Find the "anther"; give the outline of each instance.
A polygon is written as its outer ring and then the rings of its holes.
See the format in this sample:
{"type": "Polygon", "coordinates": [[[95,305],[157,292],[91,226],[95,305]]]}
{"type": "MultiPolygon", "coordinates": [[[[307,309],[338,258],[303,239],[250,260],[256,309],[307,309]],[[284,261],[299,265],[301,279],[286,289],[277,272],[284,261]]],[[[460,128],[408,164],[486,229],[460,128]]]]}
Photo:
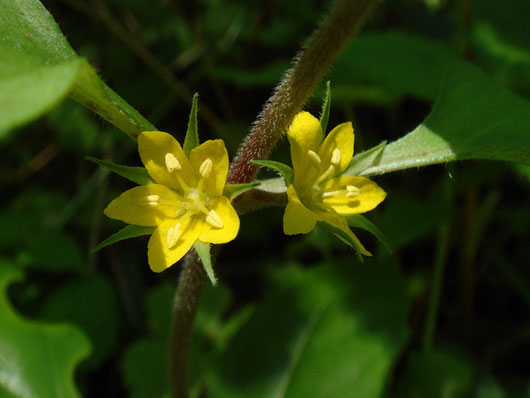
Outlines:
{"type": "Polygon", "coordinates": [[[170,173],[174,171],[175,170],[180,170],[182,167],[180,163],[176,157],[171,153],[166,153],[165,158],[165,164],[167,169],[170,173]]]}
{"type": "Polygon", "coordinates": [[[212,226],[216,228],[223,228],[224,224],[221,218],[214,210],[210,210],[207,217],[206,218],[206,222],[212,226]]]}
{"type": "Polygon", "coordinates": [[[307,154],[313,163],[314,164],[318,167],[321,163],[321,159],[318,155],[318,154],[311,150],[309,150],[308,149],[307,154]]]}
{"type": "Polygon", "coordinates": [[[180,230],[180,223],[179,223],[174,226],[176,227],[170,227],[167,233],[166,239],[167,247],[170,249],[174,246],[182,234],[183,231],[180,230]]]}
{"type": "Polygon", "coordinates": [[[356,187],[352,185],[349,185],[345,187],[348,192],[349,193],[357,195],[360,193],[360,190],[356,187]]]}
{"type": "Polygon", "coordinates": [[[335,166],[339,164],[340,162],[340,150],[337,148],[335,148],[332,153],[331,162],[331,164],[335,166]]]}
{"type": "Polygon", "coordinates": [[[145,203],[150,206],[157,207],[159,204],[160,196],[158,195],[149,195],[145,197],[145,203]]]}
{"type": "Polygon", "coordinates": [[[336,191],[330,191],[322,193],[322,198],[332,197],[341,194],[345,192],[342,190],[338,190],[336,191]]]}
{"type": "Polygon", "coordinates": [[[213,167],[213,163],[211,159],[209,158],[207,158],[201,165],[199,169],[199,171],[202,177],[207,178],[211,173],[213,167]]]}

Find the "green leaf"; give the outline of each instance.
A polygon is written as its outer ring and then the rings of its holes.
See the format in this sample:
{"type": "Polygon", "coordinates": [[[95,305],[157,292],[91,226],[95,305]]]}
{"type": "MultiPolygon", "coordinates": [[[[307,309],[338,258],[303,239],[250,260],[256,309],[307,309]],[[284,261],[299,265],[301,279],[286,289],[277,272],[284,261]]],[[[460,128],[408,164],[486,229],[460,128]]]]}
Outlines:
{"type": "Polygon", "coordinates": [[[402,279],[394,267],[381,268],[336,261],[306,270],[283,266],[275,278],[276,284],[265,289],[271,293],[258,307],[249,321],[232,340],[219,363],[216,376],[210,388],[211,396],[222,398],[278,397],[289,398],[323,398],[332,397],[355,398],[380,398],[388,378],[406,340],[407,299],[402,279]]]}
{"type": "Polygon", "coordinates": [[[82,365],[95,370],[114,351],[117,344],[121,309],[111,284],[108,279],[102,276],[90,274],[67,282],[53,290],[52,294],[46,298],[40,312],[40,318],[49,322],[68,322],[76,325],[89,336],[93,347],[91,356],[82,365]]]}
{"type": "Polygon", "coordinates": [[[5,0],[0,3],[0,50],[1,56],[0,64],[0,132],[16,127],[33,119],[50,109],[69,93],[73,98],[98,114],[134,139],[141,131],[156,130],[153,126],[103,82],[88,62],[78,57],[70,46],[52,17],[38,0],[5,0]]]}
{"type": "Polygon", "coordinates": [[[80,396],[74,384],[74,372],[78,363],[87,356],[90,350],[90,345],[86,338],[77,328],[67,325],[59,325],[49,324],[27,320],[19,316],[13,309],[6,296],[6,290],[9,284],[22,278],[21,271],[6,261],[0,260],[0,325],[0,344],[2,351],[0,358],[0,367],[2,375],[0,379],[0,395],[24,397],[54,398],[58,397],[71,398],[80,396]]]}
{"type": "MultiPolygon", "coordinates": [[[[129,391],[129,396],[133,398],[163,398],[168,397],[168,356],[172,307],[175,294],[175,287],[169,283],[163,283],[147,293],[146,306],[148,337],[139,339],[133,342],[126,351],[121,364],[121,369],[124,376],[124,383],[129,391]]],[[[226,333],[223,315],[230,301],[229,291],[221,285],[214,287],[207,284],[204,288],[193,329],[190,359],[190,396],[197,397],[206,380],[210,377],[210,369],[217,361],[219,353],[219,341],[226,333]]]]}
{"type": "Polygon", "coordinates": [[[197,113],[198,111],[198,93],[195,93],[193,97],[191,110],[190,112],[188,126],[183,146],[184,153],[189,156],[191,152],[194,148],[199,146],[198,125],[197,113]]]}
{"type": "Polygon", "coordinates": [[[56,272],[77,272],[81,270],[84,264],[81,252],[75,240],[71,236],[56,230],[51,229],[37,232],[33,235],[31,234],[25,238],[24,246],[17,255],[17,265],[27,268],[56,272]]]}
{"type": "Polygon", "coordinates": [[[321,229],[327,232],[332,234],[351,246],[355,251],[358,258],[360,262],[364,262],[363,256],[360,248],[357,242],[353,239],[349,235],[339,228],[325,222],[317,222],[317,226],[321,229]]]}
{"type": "Polygon", "coordinates": [[[103,82],[89,63],[83,60],[81,72],[78,76],[74,89],[70,94],[71,97],[97,114],[101,117],[109,122],[135,140],[140,133],[144,131],[152,131],[157,129],[122,98],[103,82]]]}
{"type": "Polygon", "coordinates": [[[363,229],[369,232],[375,236],[385,247],[389,252],[392,252],[391,246],[384,235],[377,226],[365,217],[359,214],[352,215],[344,215],[350,227],[363,229]]]}
{"type": "Polygon", "coordinates": [[[93,162],[137,184],[142,185],[154,184],[155,183],[147,171],[144,167],[133,167],[121,165],[98,159],[92,157],[86,156],[85,159],[93,162]]]}
{"type": "Polygon", "coordinates": [[[324,101],[320,118],[320,121],[322,128],[323,133],[325,134],[327,130],[327,127],[329,119],[330,110],[331,96],[330,81],[326,81],[326,92],[324,101]]]}
{"type": "Polygon", "coordinates": [[[416,397],[449,398],[461,398],[470,396],[474,381],[474,372],[470,365],[454,356],[443,352],[435,351],[430,351],[422,353],[411,353],[405,372],[398,386],[398,392],[397,396],[401,398],[416,397]]]}
{"type": "Polygon", "coordinates": [[[451,205],[436,198],[429,198],[421,201],[417,196],[410,194],[400,194],[396,192],[391,197],[392,205],[387,207],[383,212],[379,225],[393,250],[396,250],[409,244],[434,232],[445,220],[450,219],[452,210],[451,205]]]}
{"type": "Polygon", "coordinates": [[[411,96],[432,101],[436,99],[448,65],[458,59],[458,54],[453,49],[439,41],[432,40],[402,32],[368,33],[356,39],[341,55],[335,64],[329,76],[334,85],[333,94],[335,103],[343,103],[347,101],[366,101],[384,103],[402,96],[411,96]]]}
{"type": "Polygon", "coordinates": [[[223,196],[225,196],[229,198],[230,202],[235,198],[243,193],[256,187],[260,185],[260,182],[253,182],[255,183],[235,184],[226,184],[223,191],[223,196]]]}
{"type": "Polygon", "coordinates": [[[368,156],[361,154],[354,157],[351,169],[346,170],[345,175],[352,175],[356,174],[365,176],[457,160],[476,159],[502,160],[530,164],[530,141],[527,136],[530,129],[530,103],[498,86],[476,67],[464,62],[459,62],[451,67],[437,102],[426,120],[413,131],[402,138],[386,146],[382,152],[368,156]],[[359,161],[359,155],[364,157],[359,161]]]}
{"type": "Polygon", "coordinates": [[[292,184],[294,173],[293,169],[291,167],[280,162],[268,160],[252,160],[251,163],[255,164],[260,166],[267,167],[277,172],[284,178],[286,186],[292,184]]]}
{"type": "Polygon", "coordinates": [[[357,175],[367,167],[366,159],[370,165],[374,165],[378,163],[386,147],[387,141],[384,141],[379,144],[353,157],[353,158],[347,170],[349,175],[357,175]]]}
{"type": "Polygon", "coordinates": [[[94,248],[91,252],[96,252],[107,246],[123,240],[145,235],[150,235],[155,231],[156,227],[149,227],[133,225],[127,225],[127,226],[103,241],[94,248]]]}
{"type": "Polygon", "coordinates": [[[206,243],[199,240],[197,240],[194,245],[194,247],[197,253],[212,284],[216,286],[217,282],[213,269],[211,260],[210,247],[210,243],[206,243]]]}
{"type": "Polygon", "coordinates": [[[81,64],[80,60],[75,59],[56,65],[34,65],[23,56],[0,44],[0,95],[0,138],[5,136],[7,132],[28,122],[49,111],[61,101],[71,90],[74,85],[81,64]]]}

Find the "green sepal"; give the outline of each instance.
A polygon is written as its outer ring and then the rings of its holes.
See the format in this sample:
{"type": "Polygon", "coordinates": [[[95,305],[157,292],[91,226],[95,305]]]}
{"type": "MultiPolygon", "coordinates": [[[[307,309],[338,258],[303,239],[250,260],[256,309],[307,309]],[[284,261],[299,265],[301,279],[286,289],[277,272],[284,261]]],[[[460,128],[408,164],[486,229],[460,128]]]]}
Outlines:
{"type": "Polygon", "coordinates": [[[252,160],[250,163],[269,168],[279,173],[284,179],[287,187],[292,184],[294,175],[294,171],[291,167],[280,162],[267,160],[252,160]]]}
{"type": "Polygon", "coordinates": [[[320,118],[320,122],[322,127],[323,134],[324,133],[325,135],[327,127],[329,119],[330,109],[331,96],[330,81],[326,81],[326,89],[325,98],[323,103],[322,110],[320,118]]]}
{"type": "Polygon", "coordinates": [[[190,112],[188,125],[186,134],[183,146],[183,150],[185,154],[189,157],[190,153],[195,147],[199,146],[198,125],[198,120],[197,116],[198,108],[198,93],[195,93],[193,97],[191,110],[190,112]]]}
{"type": "Polygon", "coordinates": [[[93,249],[90,251],[93,253],[98,251],[107,246],[123,240],[145,235],[150,235],[155,231],[156,227],[149,227],[133,225],[128,225],[122,229],[109,237],[99,244],[93,249]]]}
{"type": "Polygon", "coordinates": [[[86,155],[85,159],[93,162],[123,177],[128,179],[133,182],[140,185],[146,185],[155,183],[145,168],[141,167],[133,167],[121,165],[90,157],[86,155]]]}
{"type": "Polygon", "coordinates": [[[210,250],[211,244],[207,243],[197,240],[194,245],[194,249],[195,249],[199,257],[210,280],[214,286],[218,283],[217,282],[212,266],[210,250]]]}
{"type": "Polygon", "coordinates": [[[254,183],[238,184],[226,184],[223,191],[223,196],[229,197],[228,198],[231,203],[233,201],[232,200],[243,193],[256,187],[260,185],[260,182],[252,182],[254,183]]]}
{"type": "Polygon", "coordinates": [[[365,262],[362,254],[361,249],[355,241],[346,233],[342,230],[332,225],[322,221],[317,222],[317,226],[324,231],[328,232],[346,242],[352,247],[353,247],[360,262],[365,262]]]}
{"type": "Polygon", "coordinates": [[[355,176],[357,175],[367,168],[365,161],[367,159],[373,157],[371,164],[372,165],[378,164],[385,149],[387,142],[386,140],[379,144],[365,151],[358,154],[353,157],[351,162],[347,169],[347,173],[344,174],[355,176]]]}
{"type": "Polygon", "coordinates": [[[391,246],[388,241],[384,235],[377,226],[365,217],[358,214],[348,215],[344,216],[349,226],[355,228],[360,228],[365,230],[369,232],[375,236],[384,246],[391,254],[392,252],[391,246]]]}

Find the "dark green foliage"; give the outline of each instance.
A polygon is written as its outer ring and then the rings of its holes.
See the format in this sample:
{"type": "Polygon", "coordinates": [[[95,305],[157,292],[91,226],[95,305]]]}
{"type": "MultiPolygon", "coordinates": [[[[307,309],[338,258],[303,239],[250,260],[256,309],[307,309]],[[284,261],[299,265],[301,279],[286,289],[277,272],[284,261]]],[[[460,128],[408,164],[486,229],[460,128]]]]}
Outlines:
{"type": "MultiPolygon", "coordinates": [[[[282,207],[273,207],[242,215],[240,236],[217,253],[214,265],[217,287],[207,282],[193,331],[190,381],[192,398],[229,397],[375,397],[520,398],[528,396],[528,312],[530,300],[529,249],[530,41],[528,0],[420,1],[385,1],[325,77],[332,89],[333,110],[324,81],[305,107],[327,127],[351,120],[355,130],[355,156],[346,174],[371,176],[389,195],[372,213],[348,217],[349,225],[373,256],[360,265],[352,249],[320,227],[307,236],[282,235],[282,207]],[[421,347],[435,282],[442,282],[432,345],[421,347]],[[433,281],[433,265],[446,258],[442,281],[433,281]]],[[[257,114],[304,41],[332,4],[326,1],[249,2],[241,0],[210,0],[198,2],[109,0],[88,2],[69,0],[0,0],[0,311],[0,397],[168,397],[167,356],[172,304],[180,265],[154,275],[146,264],[149,227],[128,227],[102,216],[106,205],[132,184],[106,170],[110,170],[140,185],[152,182],[139,160],[135,142],[126,138],[156,128],[174,134],[188,154],[201,141],[223,138],[232,157],[257,114]]],[[[283,140],[259,173],[283,177],[260,183],[226,186],[224,193],[231,199],[251,188],[281,197],[293,177],[287,140],[283,140]]]]}

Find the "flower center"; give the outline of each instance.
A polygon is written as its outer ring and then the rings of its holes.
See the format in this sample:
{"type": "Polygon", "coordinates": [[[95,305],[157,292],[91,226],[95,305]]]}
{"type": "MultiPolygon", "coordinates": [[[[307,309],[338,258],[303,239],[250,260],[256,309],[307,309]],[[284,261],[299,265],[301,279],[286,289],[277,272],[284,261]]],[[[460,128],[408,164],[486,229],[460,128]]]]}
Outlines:
{"type": "Polygon", "coordinates": [[[177,208],[176,215],[179,219],[174,226],[169,228],[166,237],[166,243],[169,250],[177,244],[187,226],[185,223],[190,224],[192,216],[202,216],[204,221],[212,227],[219,229],[224,227],[223,220],[215,210],[209,208],[211,199],[204,191],[204,186],[207,180],[212,175],[213,165],[212,159],[208,158],[199,166],[199,179],[196,187],[190,187],[184,180],[179,172],[183,167],[173,153],[166,153],[165,158],[165,163],[167,171],[175,176],[185,195],[179,200],[162,200],[159,195],[149,195],[145,197],[145,203],[150,206],[155,207],[162,205],[172,206],[177,208]]]}

